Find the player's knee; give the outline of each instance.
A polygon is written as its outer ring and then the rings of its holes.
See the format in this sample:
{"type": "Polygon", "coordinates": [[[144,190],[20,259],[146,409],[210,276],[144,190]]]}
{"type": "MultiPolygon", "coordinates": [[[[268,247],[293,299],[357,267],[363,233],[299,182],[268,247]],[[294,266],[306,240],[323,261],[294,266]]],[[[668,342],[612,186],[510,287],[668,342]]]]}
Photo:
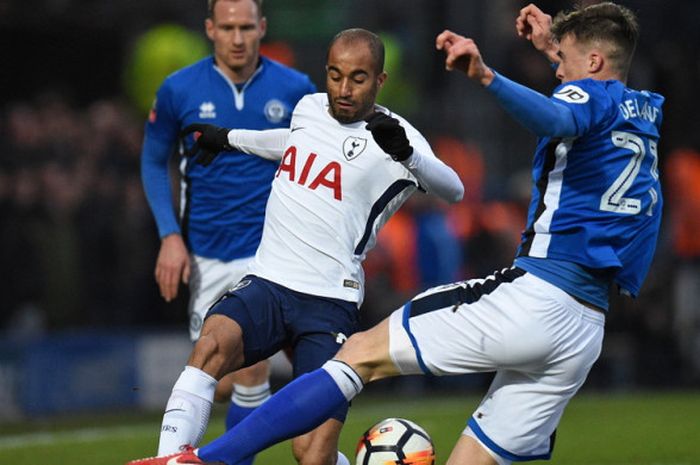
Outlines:
{"type": "Polygon", "coordinates": [[[205,334],[200,337],[195,344],[193,351],[193,358],[207,360],[211,359],[221,352],[221,346],[216,337],[210,333],[209,334],[205,334]]]}
{"type": "Polygon", "coordinates": [[[221,379],[225,374],[235,370],[241,366],[243,357],[240,345],[236,341],[223,339],[214,333],[210,333],[202,335],[196,343],[189,361],[188,365],[194,366],[203,370],[208,373],[212,374],[217,380],[221,379]]]}

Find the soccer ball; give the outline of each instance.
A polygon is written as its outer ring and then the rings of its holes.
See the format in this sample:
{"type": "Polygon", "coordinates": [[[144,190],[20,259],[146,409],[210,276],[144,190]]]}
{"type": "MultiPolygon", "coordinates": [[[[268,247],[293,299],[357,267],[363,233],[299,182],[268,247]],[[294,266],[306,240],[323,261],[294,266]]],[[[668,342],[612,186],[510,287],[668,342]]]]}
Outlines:
{"type": "Polygon", "coordinates": [[[435,461],[435,453],[433,443],[427,432],[416,424],[408,420],[400,418],[389,418],[381,421],[373,426],[363,434],[358,443],[356,451],[356,465],[433,465],[435,461]]]}

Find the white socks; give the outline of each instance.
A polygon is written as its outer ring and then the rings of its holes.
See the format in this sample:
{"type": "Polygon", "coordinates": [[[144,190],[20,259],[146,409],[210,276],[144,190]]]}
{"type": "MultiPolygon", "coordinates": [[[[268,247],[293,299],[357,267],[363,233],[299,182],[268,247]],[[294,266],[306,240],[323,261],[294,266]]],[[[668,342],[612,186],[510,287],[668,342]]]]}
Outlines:
{"type": "Polygon", "coordinates": [[[168,455],[180,451],[182,446],[187,445],[196,446],[202,438],[207,427],[217,381],[202,370],[187,365],[174,386],[166,407],[161,429],[158,451],[158,456],[168,455]]]}
{"type": "Polygon", "coordinates": [[[245,386],[233,383],[234,388],[232,394],[231,399],[233,403],[240,407],[247,408],[255,408],[259,406],[271,396],[271,391],[269,382],[254,386],[245,386]]]}

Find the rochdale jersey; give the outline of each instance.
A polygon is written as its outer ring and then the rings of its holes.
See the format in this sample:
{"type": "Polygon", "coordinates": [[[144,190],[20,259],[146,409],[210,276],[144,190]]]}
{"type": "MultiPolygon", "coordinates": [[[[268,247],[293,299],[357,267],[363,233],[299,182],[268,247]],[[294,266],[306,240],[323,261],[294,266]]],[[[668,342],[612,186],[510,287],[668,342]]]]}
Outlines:
{"type": "MultiPolygon", "coordinates": [[[[364,295],[364,275],[361,264],[367,253],[375,244],[377,232],[388,219],[419,186],[413,174],[400,163],[392,160],[375,142],[364,121],[342,125],[330,115],[327,95],[320,93],[303,97],[293,113],[287,146],[273,182],[261,244],[251,265],[251,273],[300,292],[361,303],[364,295]]],[[[428,143],[418,131],[400,116],[391,114],[401,122],[412,146],[423,155],[435,157],[428,143]]]]}
{"type": "MultiPolygon", "coordinates": [[[[169,76],[158,90],[155,103],[146,126],[142,164],[143,182],[161,237],[176,232],[182,232],[190,251],[199,256],[227,261],[254,255],[261,236],[265,207],[277,163],[240,152],[228,152],[216,158],[213,163],[205,167],[184,156],[180,164],[181,177],[180,222],[178,226],[173,209],[167,172],[167,160],[182,128],[197,121],[226,127],[255,130],[288,127],[292,110],[302,96],[315,91],[315,87],[306,75],[263,57],[253,76],[240,87],[231,82],[215,64],[213,57],[208,57],[169,76]]],[[[193,144],[190,136],[185,145],[193,144]]]]}
{"type": "Polygon", "coordinates": [[[526,227],[517,255],[569,261],[590,269],[611,271],[614,280],[624,292],[636,296],[649,268],[656,245],[661,218],[662,194],[659,182],[657,146],[662,115],[661,108],[664,98],[658,94],[626,88],[622,82],[614,80],[604,81],[586,79],[557,86],[551,100],[571,108],[577,128],[577,136],[566,139],[543,137],[538,141],[532,174],[535,182],[526,227]]]}

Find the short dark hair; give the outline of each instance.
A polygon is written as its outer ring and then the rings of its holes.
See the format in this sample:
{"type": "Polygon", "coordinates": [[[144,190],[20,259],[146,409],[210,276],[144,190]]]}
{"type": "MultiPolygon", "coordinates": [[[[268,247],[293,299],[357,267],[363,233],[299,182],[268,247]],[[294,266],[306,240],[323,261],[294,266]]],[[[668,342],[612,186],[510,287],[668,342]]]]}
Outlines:
{"type": "Polygon", "coordinates": [[[571,33],[578,42],[587,43],[598,41],[605,42],[613,46],[608,55],[613,65],[623,76],[627,75],[636,46],[639,34],[639,26],[635,15],[629,8],[610,2],[604,2],[584,7],[580,6],[569,12],[561,12],[554,18],[551,30],[552,35],[557,41],[571,33]]]}
{"type": "Polygon", "coordinates": [[[384,45],[379,36],[372,32],[361,28],[350,28],[342,31],[336,34],[331,41],[328,47],[327,58],[333,45],[340,41],[350,44],[355,44],[360,42],[365,43],[368,47],[374,63],[374,69],[377,75],[384,71],[385,51],[384,45]]]}
{"type": "MultiPolygon", "coordinates": [[[[211,18],[213,17],[213,13],[216,3],[220,0],[207,0],[208,13],[208,17],[211,18]]],[[[258,12],[258,16],[261,18],[263,16],[262,11],[262,6],[263,0],[251,0],[256,4],[258,12]]]]}

